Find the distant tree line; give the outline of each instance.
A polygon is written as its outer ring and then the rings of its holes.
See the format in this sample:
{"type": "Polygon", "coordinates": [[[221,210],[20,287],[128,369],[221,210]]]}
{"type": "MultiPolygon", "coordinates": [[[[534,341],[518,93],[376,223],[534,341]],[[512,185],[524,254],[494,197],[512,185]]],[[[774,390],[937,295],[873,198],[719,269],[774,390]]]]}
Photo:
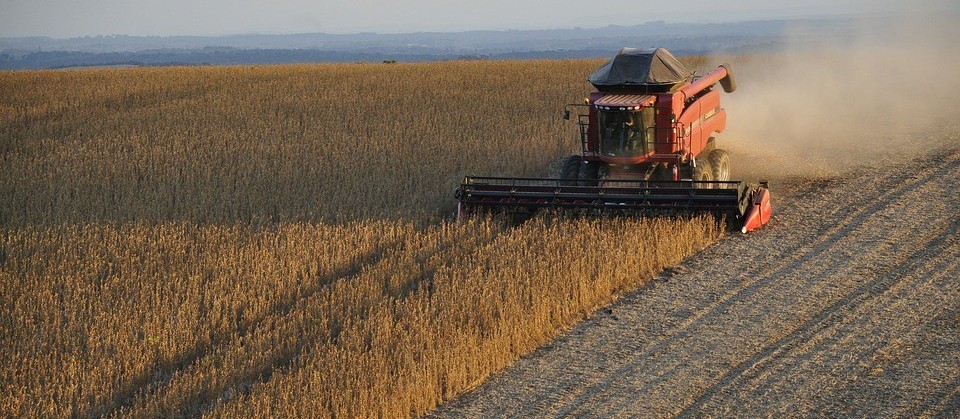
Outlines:
{"type": "Polygon", "coordinates": [[[622,39],[583,40],[564,48],[557,48],[551,45],[509,45],[465,51],[448,47],[406,46],[384,45],[355,50],[289,49],[249,49],[229,47],[213,47],[174,49],[153,49],[138,51],[120,51],[110,52],[8,49],[0,51],[0,69],[14,70],[27,69],[49,69],[100,66],[226,65],[365,62],[369,63],[499,59],[567,59],[609,57],[622,46],[648,47],[653,46],[666,47],[678,56],[711,53],[753,53],[773,50],[782,43],[782,38],[767,36],[731,36],[646,39],[642,38],[622,39]]]}
{"type": "Polygon", "coordinates": [[[457,55],[425,54],[391,54],[288,49],[220,50],[213,51],[202,49],[196,50],[156,50],[136,52],[93,53],[85,52],[53,51],[35,51],[18,54],[6,53],[0,54],[0,69],[50,69],[74,67],[130,65],[139,66],[202,65],[279,64],[288,63],[339,62],[427,61],[456,59],[457,55]]]}

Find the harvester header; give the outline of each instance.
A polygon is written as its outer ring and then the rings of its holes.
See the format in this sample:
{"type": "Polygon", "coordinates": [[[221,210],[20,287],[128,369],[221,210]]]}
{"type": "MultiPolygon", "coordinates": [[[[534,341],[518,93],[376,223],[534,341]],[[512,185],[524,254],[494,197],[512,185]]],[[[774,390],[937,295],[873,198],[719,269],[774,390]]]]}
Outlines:
{"type": "Polygon", "coordinates": [[[569,104],[564,109],[564,119],[570,119],[573,108],[587,108],[574,119],[578,126],[582,153],[564,158],[559,177],[550,179],[466,177],[457,191],[459,217],[478,210],[528,214],[544,209],[650,214],[705,212],[725,216],[745,232],[766,225],[771,215],[769,190],[765,182],[755,185],[730,180],[730,161],[728,153],[717,146],[717,137],[726,127],[726,111],[720,104],[720,92],[714,87],[718,82],[725,93],[733,93],[736,87],[731,66],[724,64],[698,78],[663,47],[645,50],[625,48],[587,78],[597,90],[590,94],[585,104],[569,104]]]}

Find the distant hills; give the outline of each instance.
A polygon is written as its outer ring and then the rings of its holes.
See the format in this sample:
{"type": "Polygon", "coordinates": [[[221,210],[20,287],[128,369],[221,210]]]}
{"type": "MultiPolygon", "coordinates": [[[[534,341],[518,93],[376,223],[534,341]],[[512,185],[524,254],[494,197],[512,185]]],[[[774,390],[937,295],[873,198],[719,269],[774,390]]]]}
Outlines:
{"type": "Polygon", "coordinates": [[[181,36],[164,37],[119,35],[57,39],[42,37],[0,38],[0,69],[45,69],[90,66],[234,65],[248,64],[339,62],[406,62],[469,59],[507,59],[608,57],[623,46],[650,47],[665,47],[678,55],[703,54],[736,54],[774,51],[790,40],[816,41],[824,39],[828,32],[832,38],[852,36],[849,18],[825,18],[820,19],[769,20],[728,23],[683,23],[649,22],[632,26],[613,26],[585,29],[478,31],[451,33],[426,32],[399,34],[360,33],[356,34],[239,35],[215,37],[181,36]]]}

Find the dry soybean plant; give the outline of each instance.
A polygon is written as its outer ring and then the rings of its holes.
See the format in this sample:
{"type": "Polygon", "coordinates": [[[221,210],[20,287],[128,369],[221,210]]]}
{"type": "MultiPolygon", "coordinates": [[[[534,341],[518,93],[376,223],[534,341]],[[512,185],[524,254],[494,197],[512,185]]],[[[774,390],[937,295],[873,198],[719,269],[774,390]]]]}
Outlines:
{"type": "Polygon", "coordinates": [[[553,220],[536,218],[516,228],[485,218],[457,224],[443,221],[453,207],[452,190],[463,174],[544,175],[549,162],[576,149],[572,129],[557,118],[560,105],[578,99],[588,87],[583,80],[597,61],[526,61],[378,65],[374,64],[8,72],[0,80],[0,315],[0,414],[7,416],[176,416],[211,415],[412,416],[428,411],[541,344],[623,292],[644,283],[657,272],[714,241],[722,233],[714,220],[553,220]]]}

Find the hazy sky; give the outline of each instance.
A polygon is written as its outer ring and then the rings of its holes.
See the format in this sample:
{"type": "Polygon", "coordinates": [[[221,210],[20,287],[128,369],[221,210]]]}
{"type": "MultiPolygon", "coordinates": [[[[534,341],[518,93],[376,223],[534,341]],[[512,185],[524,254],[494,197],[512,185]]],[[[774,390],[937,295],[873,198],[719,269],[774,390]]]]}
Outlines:
{"type": "MultiPolygon", "coordinates": [[[[613,24],[629,25],[655,20],[698,22],[745,20],[749,19],[889,12],[907,1],[890,0],[533,0],[240,0],[0,0],[0,37],[43,35],[57,37],[118,34],[141,35],[217,35],[251,33],[281,34],[314,32],[345,33],[361,31],[387,33],[423,31],[458,31],[474,29],[521,29],[595,27],[613,24]]],[[[923,7],[924,1],[913,0],[910,7],[923,7]]],[[[926,0],[933,4],[941,0],[926,0]]]]}

